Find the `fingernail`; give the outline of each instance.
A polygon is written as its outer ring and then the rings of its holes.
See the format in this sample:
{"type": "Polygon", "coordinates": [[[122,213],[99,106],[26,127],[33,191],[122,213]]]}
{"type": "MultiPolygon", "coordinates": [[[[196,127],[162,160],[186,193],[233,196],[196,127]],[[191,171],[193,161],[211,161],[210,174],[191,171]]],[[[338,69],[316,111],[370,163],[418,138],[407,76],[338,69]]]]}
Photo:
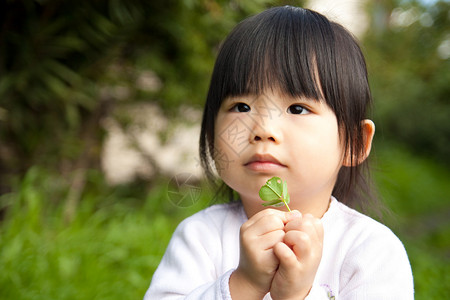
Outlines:
{"type": "Polygon", "coordinates": [[[297,210],[292,210],[289,214],[289,219],[300,218],[302,217],[302,214],[297,210]]]}

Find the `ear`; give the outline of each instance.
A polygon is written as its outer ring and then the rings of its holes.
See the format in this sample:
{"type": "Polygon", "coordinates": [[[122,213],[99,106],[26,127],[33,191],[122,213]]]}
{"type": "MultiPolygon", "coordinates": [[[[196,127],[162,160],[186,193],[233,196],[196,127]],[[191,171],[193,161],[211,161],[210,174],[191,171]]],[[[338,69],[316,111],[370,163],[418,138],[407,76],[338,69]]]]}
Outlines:
{"type": "Polygon", "coordinates": [[[363,156],[358,163],[362,163],[369,155],[371,151],[373,138],[375,133],[375,125],[373,121],[368,119],[366,119],[361,122],[362,130],[363,130],[364,148],[364,154],[363,156]]]}
{"type": "Polygon", "coordinates": [[[361,164],[369,155],[371,150],[373,138],[375,133],[375,125],[373,121],[368,119],[364,119],[366,120],[361,121],[361,124],[363,136],[363,143],[364,143],[362,156],[358,159],[355,154],[352,160],[350,160],[349,157],[345,158],[343,164],[343,166],[350,167],[352,167],[352,162],[353,160],[353,166],[359,164],[361,164]]]}

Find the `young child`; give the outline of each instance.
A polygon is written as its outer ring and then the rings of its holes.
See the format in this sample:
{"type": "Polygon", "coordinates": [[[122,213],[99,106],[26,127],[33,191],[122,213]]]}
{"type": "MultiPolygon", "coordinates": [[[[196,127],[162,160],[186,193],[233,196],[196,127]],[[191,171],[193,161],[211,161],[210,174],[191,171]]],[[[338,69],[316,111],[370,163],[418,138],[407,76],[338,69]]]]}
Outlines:
{"type": "Polygon", "coordinates": [[[206,172],[211,177],[218,174],[227,187],[238,199],[227,204],[214,205],[184,220],[176,230],[146,294],[146,299],[413,299],[413,281],[410,265],[403,245],[387,227],[350,208],[364,205],[365,184],[361,170],[370,151],[375,128],[373,122],[366,119],[366,109],[371,100],[364,58],[356,41],[343,27],[310,10],[286,6],[272,8],[241,22],[224,41],[215,64],[203,117],[200,145],[201,159],[206,172]],[[258,191],[274,175],[287,181],[293,212],[263,207],[258,191]]]}

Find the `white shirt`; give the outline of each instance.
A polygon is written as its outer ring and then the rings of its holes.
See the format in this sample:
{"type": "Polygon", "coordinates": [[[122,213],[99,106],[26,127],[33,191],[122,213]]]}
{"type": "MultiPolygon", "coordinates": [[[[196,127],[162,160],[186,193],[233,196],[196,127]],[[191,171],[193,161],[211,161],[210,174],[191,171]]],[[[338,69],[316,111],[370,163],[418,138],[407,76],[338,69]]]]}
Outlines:
{"type": "MultiPolygon", "coordinates": [[[[389,228],[333,199],[329,208],[323,217],[324,234],[323,255],[311,291],[306,299],[343,299],[347,300],[376,299],[414,299],[413,280],[410,264],[405,249],[400,241],[389,228]]],[[[151,284],[143,300],[196,299],[231,299],[228,282],[230,274],[237,268],[239,260],[239,231],[241,226],[247,219],[241,203],[230,203],[211,206],[184,220],[176,229],[161,262],[153,276],[151,284]]],[[[263,299],[271,299],[269,294],[263,299]]]]}

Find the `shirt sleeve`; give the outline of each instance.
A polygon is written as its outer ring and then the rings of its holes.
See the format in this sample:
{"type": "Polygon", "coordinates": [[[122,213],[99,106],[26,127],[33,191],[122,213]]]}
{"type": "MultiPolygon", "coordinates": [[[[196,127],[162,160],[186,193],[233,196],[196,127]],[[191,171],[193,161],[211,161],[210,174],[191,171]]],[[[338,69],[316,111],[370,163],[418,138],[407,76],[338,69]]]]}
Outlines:
{"type": "Polygon", "coordinates": [[[214,225],[203,221],[198,218],[190,219],[188,218],[179,225],[175,231],[160,264],[154,274],[149,288],[144,296],[144,300],[151,300],[156,299],[160,300],[191,299],[231,299],[228,283],[232,269],[222,274],[217,274],[215,263],[219,258],[220,254],[220,240],[219,235],[215,230],[214,225]]]}
{"type": "Polygon", "coordinates": [[[411,268],[404,246],[401,242],[391,231],[387,229],[378,233],[356,247],[347,254],[342,268],[340,277],[341,283],[341,290],[335,299],[352,300],[360,299],[375,300],[414,299],[414,295],[413,280],[411,268]]]}

